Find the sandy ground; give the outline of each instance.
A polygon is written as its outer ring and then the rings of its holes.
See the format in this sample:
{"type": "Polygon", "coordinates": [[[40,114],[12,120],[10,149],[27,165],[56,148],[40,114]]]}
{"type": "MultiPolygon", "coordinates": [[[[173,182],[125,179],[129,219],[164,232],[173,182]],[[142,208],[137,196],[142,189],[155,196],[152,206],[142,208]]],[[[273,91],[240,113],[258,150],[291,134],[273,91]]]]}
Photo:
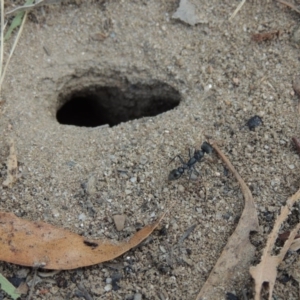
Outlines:
{"type": "MultiPolygon", "coordinates": [[[[243,208],[243,197],[237,182],[214,153],[196,166],[199,180],[189,180],[187,173],[176,181],[168,182],[168,173],[181,165],[179,160],[170,161],[177,153],[187,160],[190,148],[198,148],[205,140],[205,133],[221,142],[221,147],[251,189],[257,206],[261,232],[256,239],[257,255],[253,263],[257,263],[267,236],[282,205],[299,187],[299,157],[291,142],[292,136],[300,136],[298,123],[297,100],[291,84],[300,72],[299,49],[293,36],[299,25],[299,15],[275,1],[247,1],[232,22],[227,21],[240,1],[214,0],[194,1],[196,12],[203,22],[193,27],[172,18],[179,1],[71,1],[67,4],[36,9],[28,21],[8,70],[2,93],[0,155],[1,180],[6,179],[6,162],[9,151],[8,142],[11,138],[15,141],[18,157],[20,179],[11,189],[0,186],[1,209],[31,220],[42,220],[91,238],[124,239],[155,219],[166,209],[170,209],[159,230],[155,232],[147,242],[111,262],[72,271],[63,271],[48,282],[39,282],[34,293],[34,299],[89,299],[87,295],[78,290],[83,289],[94,299],[194,299],[210,272],[236,225],[243,208]],[[107,97],[106,106],[113,102],[111,115],[114,121],[124,121],[116,126],[81,127],[61,124],[56,119],[57,111],[73,96],[103,94],[107,97]],[[279,30],[281,35],[272,40],[258,43],[250,39],[253,33],[279,30]],[[253,115],[259,115],[264,122],[252,132],[244,125],[253,115]],[[125,228],[118,232],[112,219],[115,214],[126,214],[125,228]],[[197,226],[186,239],[179,243],[181,237],[193,225],[197,226]],[[167,112],[151,116],[161,109],[167,112]]],[[[277,299],[298,299],[299,291],[298,283],[287,274],[299,254],[291,253],[279,271],[274,294],[277,299]]],[[[243,294],[253,299],[253,282],[246,272],[223,291],[223,297],[228,291],[243,299],[243,294]]],[[[1,263],[0,272],[7,277],[26,275],[32,269],[1,263]]],[[[286,227],[299,221],[299,210],[295,208],[286,227]]]]}

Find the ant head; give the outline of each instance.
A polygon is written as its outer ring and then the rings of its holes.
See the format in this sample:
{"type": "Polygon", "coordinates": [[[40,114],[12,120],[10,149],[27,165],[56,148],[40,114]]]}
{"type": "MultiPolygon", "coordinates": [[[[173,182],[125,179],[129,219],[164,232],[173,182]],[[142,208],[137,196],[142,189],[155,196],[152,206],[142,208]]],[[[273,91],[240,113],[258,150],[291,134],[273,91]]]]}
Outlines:
{"type": "Polygon", "coordinates": [[[204,142],[201,147],[202,151],[208,154],[212,153],[213,149],[211,145],[209,143],[205,142],[204,142]]]}
{"type": "Polygon", "coordinates": [[[180,178],[184,171],[184,169],[182,168],[177,168],[179,169],[174,169],[169,173],[168,180],[173,181],[171,180],[176,180],[180,178]]]}

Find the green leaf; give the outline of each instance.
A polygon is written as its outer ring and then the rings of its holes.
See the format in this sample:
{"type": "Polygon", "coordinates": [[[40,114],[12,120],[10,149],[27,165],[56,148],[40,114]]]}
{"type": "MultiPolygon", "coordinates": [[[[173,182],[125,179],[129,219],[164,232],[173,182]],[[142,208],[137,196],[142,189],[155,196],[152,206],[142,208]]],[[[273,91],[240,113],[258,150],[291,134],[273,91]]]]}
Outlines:
{"type": "Polygon", "coordinates": [[[19,298],[22,295],[15,292],[16,288],[0,273],[0,282],[1,290],[2,290],[7,294],[13,299],[15,300],[19,298]]]}
{"type": "MultiPolygon", "coordinates": [[[[13,31],[13,30],[21,25],[23,17],[25,13],[24,11],[20,11],[14,18],[4,37],[4,41],[8,40],[10,38],[13,31]]],[[[25,4],[26,7],[26,5],[30,5],[32,4],[34,0],[27,0],[25,4]]]]}

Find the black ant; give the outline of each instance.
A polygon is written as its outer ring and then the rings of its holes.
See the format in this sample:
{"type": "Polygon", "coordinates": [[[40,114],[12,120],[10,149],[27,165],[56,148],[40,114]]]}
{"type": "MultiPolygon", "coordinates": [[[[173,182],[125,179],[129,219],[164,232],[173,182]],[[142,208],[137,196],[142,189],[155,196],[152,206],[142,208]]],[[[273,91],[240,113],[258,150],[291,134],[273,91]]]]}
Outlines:
{"type": "Polygon", "coordinates": [[[190,158],[188,162],[184,162],[184,161],[180,155],[175,156],[171,161],[171,162],[177,157],[179,158],[181,163],[182,163],[182,166],[177,168],[178,169],[174,169],[169,173],[168,180],[176,180],[178,179],[184,174],[185,170],[189,170],[190,174],[190,178],[192,169],[196,170],[194,165],[198,162],[200,162],[202,158],[203,158],[205,153],[210,154],[213,150],[211,145],[209,143],[205,142],[201,145],[201,150],[195,150],[193,156],[191,156],[191,152],[189,149],[189,156],[190,158]]]}

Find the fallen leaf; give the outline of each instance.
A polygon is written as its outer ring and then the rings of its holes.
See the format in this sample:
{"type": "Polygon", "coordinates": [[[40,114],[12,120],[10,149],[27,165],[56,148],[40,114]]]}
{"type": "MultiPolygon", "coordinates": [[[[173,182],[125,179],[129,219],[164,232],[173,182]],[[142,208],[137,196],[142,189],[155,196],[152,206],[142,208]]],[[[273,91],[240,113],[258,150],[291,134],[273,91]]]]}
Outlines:
{"type": "Polygon", "coordinates": [[[219,155],[237,179],[241,187],[245,201],[244,208],[238,224],[234,232],[230,237],[217,262],[199,293],[196,299],[223,299],[226,291],[235,289],[235,282],[242,276],[248,274],[248,269],[255,253],[255,248],[251,243],[249,239],[249,235],[251,231],[258,231],[259,227],[256,209],[251,192],[241,177],[237,172],[226,156],[223,154],[214,141],[209,141],[209,142],[219,155]]]}
{"type": "Polygon", "coordinates": [[[11,213],[0,212],[0,245],[1,249],[0,256],[0,260],[20,265],[50,269],[60,270],[73,269],[85,266],[89,266],[113,259],[117,257],[136,246],[148,237],[157,226],[164,216],[164,214],[153,224],[146,226],[136,233],[127,241],[119,242],[100,240],[90,240],[71,232],[51,225],[43,222],[33,222],[19,218],[11,213]]]}
{"type": "Polygon", "coordinates": [[[12,139],[9,143],[10,151],[7,162],[7,177],[3,184],[4,187],[11,187],[13,184],[17,179],[17,167],[18,169],[16,152],[14,142],[12,139]]]}
{"type": "Polygon", "coordinates": [[[287,218],[293,205],[300,197],[300,188],[293,196],[288,199],[286,206],[282,207],[280,215],[276,219],[274,226],[268,238],[266,246],[263,251],[261,261],[258,265],[250,267],[250,273],[253,278],[255,282],[255,300],[259,300],[263,284],[268,283],[269,289],[269,300],[272,299],[272,295],[277,275],[277,266],[281,263],[295,238],[300,228],[300,223],[291,231],[283,247],[278,255],[271,255],[280,229],[282,224],[287,218]]]}

